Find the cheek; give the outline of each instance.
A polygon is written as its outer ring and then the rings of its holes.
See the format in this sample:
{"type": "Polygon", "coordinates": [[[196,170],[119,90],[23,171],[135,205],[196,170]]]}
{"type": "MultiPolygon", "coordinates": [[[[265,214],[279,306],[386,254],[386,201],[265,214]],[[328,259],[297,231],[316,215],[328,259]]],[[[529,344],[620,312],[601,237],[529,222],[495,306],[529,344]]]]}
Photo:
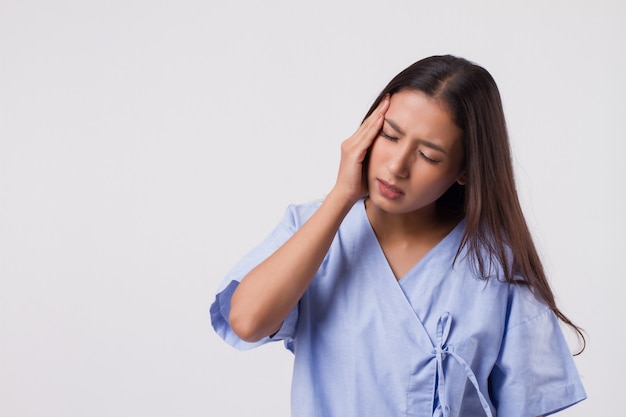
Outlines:
{"type": "Polygon", "coordinates": [[[422,169],[415,170],[412,174],[412,179],[416,188],[424,190],[430,190],[429,194],[437,195],[442,194],[456,181],[457,174],[451,170],[447,170],[443,172],[435,167],[422,165],[422,169]]]}
{"type": "Polygon", "coordinates": [[[370,146],[369,151],[371,153],[375,153],[379,152],[380,149],[382,144],[382,140],[380,138],[376,138],[372,143],[370,146]]]}
{"type": "Polygon", "coordinates": [[[368,169],[379,164],[381,157],[382,152],[379,140],[377,138],[369,149],[366,157],[368,169]]]}
{"type": "Polygon", "coordinates": [[[370,160],[374,160],[380,163],[389,159],[393,153],[393,144],[386,140],[382,138],[379,138],[374,141],[369,150],[369,156],[370,160]]]}

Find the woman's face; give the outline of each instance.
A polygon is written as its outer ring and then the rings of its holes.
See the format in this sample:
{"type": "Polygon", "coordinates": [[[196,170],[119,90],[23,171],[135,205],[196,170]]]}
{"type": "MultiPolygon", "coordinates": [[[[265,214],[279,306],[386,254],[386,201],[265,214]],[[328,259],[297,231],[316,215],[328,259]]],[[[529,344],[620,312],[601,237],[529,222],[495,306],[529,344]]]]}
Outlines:
{"type": "Polygon", "coordinates": [[[381,132],[371,148],[368,169],[368,181],[369,195],[372,202],[385,211],[399,214],[408,213],[425,208],[433,208],[436,200],[456,181],[463,183],[463,154],[462,131],[453,121],[449,113],[440,102],[417,90],[402,90],[391,97],[389,106],[381,132]]]}

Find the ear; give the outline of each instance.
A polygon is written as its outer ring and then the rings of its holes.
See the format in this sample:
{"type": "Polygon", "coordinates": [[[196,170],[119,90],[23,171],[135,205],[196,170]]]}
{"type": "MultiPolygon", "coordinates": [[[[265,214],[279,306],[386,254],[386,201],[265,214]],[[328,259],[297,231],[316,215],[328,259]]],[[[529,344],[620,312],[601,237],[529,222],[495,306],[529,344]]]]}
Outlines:
{"type": "Polygon", "coordinates": [[[460,185],[464,185],[466,184],[467,176],[466,172],[464,170],[457,178],[456,182],[460,185]]]}

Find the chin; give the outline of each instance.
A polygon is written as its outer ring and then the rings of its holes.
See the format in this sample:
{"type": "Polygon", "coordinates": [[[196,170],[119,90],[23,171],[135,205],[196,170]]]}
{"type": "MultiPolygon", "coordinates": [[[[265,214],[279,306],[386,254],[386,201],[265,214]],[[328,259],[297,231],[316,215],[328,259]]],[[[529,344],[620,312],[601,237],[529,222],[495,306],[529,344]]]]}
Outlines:
{"type": "Polygon", "coordinates": [[[377,209],[393,214],[403,214],[409,212],[406,207],[402,204],[401,199],[391,200],[376,194],[370,194],[369,199],[372,205],[374,205],[377,209]]]}

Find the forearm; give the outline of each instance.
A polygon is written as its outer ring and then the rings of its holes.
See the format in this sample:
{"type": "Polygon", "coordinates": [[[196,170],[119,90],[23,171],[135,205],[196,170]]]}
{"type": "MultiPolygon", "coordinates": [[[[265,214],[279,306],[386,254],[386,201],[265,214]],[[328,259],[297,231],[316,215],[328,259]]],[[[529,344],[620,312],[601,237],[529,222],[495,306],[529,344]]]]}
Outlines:
{"type": "Polygon", "coordinates": [[[318,270],[333,240],[342,221],[355,202],[366,194],[366,179],[363,175],[364,171],[364,163],[368,150],[379,133],[383,123],[385,113],[389,106],[389,99],[387,96],[349,139],[342,142],[341,151],[342,155],[336,184],[320,207],[302,227],[280,248],[248,274],[244,278],[233,293],[229,321],[234,332],[242,339],[248,341],[256,341],[277,331],[286,317],[302,296],[318,270]]]}
{"type": "Polygon", "coordinates": [[[319,208],[312,216],[289,240],[267,259],[251,271],[239,284],[232,297],[229,321],[233,329],[238,336],[247,341],[256,341],[275,332],[302,296],[315,275],[324,258],[343,219],[354,203],[348,199],[331,192],[319,208]]]}

